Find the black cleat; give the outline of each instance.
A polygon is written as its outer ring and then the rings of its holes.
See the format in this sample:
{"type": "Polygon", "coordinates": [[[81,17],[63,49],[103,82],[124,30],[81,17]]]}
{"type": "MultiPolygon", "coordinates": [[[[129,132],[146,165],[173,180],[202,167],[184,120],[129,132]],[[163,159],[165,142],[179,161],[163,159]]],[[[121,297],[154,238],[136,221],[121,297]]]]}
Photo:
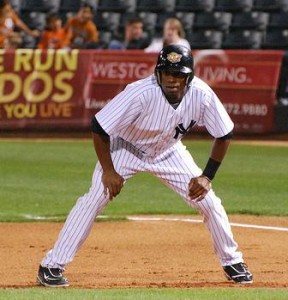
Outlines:
{"type": "Polygon", "coordinates": [[[246,284],[254,283],[253,282],[253,276],[251,272],[248,269],[247,265],[244,263],[239,263],[223,267],[224,273],[228,280],[231,280],[237,283],[246,284]]]}
{"type": "Polygon", "coordinates": [[[37,281],[40,285],[50,287],[65,287],[69,286],[69,284],[68,280],[64,277],[63,276],[63,270],[56,268],[42,267],[40,264],[37,277],[37,281]]]}

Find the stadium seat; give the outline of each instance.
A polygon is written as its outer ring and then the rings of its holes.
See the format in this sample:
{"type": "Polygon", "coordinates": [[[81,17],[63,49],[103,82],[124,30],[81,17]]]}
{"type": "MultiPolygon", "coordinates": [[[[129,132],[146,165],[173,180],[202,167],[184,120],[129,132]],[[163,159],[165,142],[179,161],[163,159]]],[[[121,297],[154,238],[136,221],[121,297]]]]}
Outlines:
{"type": "Polygon", "coordinates": [[[21,47],[21,48],[28,49],[35,49],[37,45],[37,40],[33,37],[27,34],[24,34],[23,37],[23,41],[21,47]]]}
{"type": "Polygon", "coordinates": [[[174,6],[173,2],[171,5],[171,1],[159,0],[138,0],[137,3],[136,10],[139,12],[143,11],[146,12],[152,12],[156,13],[168,11],[173,11],[174,7],[174,6]],[[170,6],[169,4],[170,1],[170,6]]]}
{"type": "MultiPolygon", "coordinates": [[[[85,5],[89,5],[93,10],[95,13],[98,9],[98,4],[99,0],[60,0],[60,4],[59,10],[63,13],[64,12],[72,12],[77,13],[81,6],[85,5]]],[[[59,0],[55,0],[57,1],[59,1],[59,0]]]]}
{"type": "Polygon", "coordinates": [[[95,13],[98,9],[99,1],[101,0],[81,0],[80,3],[81,1],[81,5],[86,4],[87,4],[93,8],[93,9],[95,13]]]}
{"type": "Polygon", "coordinates": [[[19,0],[11,0],[13,1],[9,1],[11,2],[9,3],[11,7],[12,7],[15,12],[19,13],[21,9],[21,2],[23,1],[19,0]]]}
{"type": "Polygon", "coordinates": [[[112,33],[109,31],[103,31],[103,30],[99,32],[99,36],[100,44],[101,44],[103,49],[107,48],[109,43],[112,38],[112,33]]]}
{"type": "Polygon", "coordinates": [[[190,12],[208,11],[212,11],[214,7],[215,0],[192,0],[194,1],[188,0],[176,0],[175,9],[175,11],[190,12]]]}
{"type": "Polygon", "coordinates": [[[165,0],[165,4],[166,8],[165,6],[165,11],[170,12],[174,12],[175,10],[175,8],[176,0],[167,0],[166,2],[165,0]]]}
{"type": "Polygon", "coordinates": [[[214,29],[223,31],[227,31],[229,28],[232,18],[232,14],[228,12],[203,12],[205,13],[200,13],[196,14],[193,26],[193,28],[197,30],[200,29],[214,29]]]}
{"type": "Polygon", "coordinates": [[[65,25],[65,24],[69,18],[70,18],[76,15],[76,12],[63,11],[59,11],[59,15],[62,21],[62,24],[65,25]]]}
{"type": "Polygon", "coordinates": [[[155,13],[143,12],[139,12],[139,16],[143,22],[145,31],[148,32],[149,35],[153,35],[155,33],[157,20],[157,14],[155,13]]]}
{"type": "Polygon", "coordinates": [[[138,0],[117,0],[119,1],[111,0],[100,0],[98,4],[97,10],[103,12],[122,12],[122,13],[135,11],[136,5],[136,1],[138,0]]]}
{"type": "Polygon", "coordinates": [[[284,11],[288,11],[288,0],[254,0],[253,6],[253,10],[257,11],[278,12],[284,11]]]}
{"type": "MultiPolygon", "coordinates": [[[[98,9],[98,1],[100,0],[61,0],[60,6],[60,10],[62,13],[65,12],[74,12],[74,13],[78,12],[81,6],[85,5],[89,5],[93,10],[95,13],[98,9]]],[[[59,1],[59,0],[55,0],[57,1],[59,1]]]]}
{"type": "Polygon", "coordinates": [[[253,0],[216,0],[214,8],[215,11],[226,11],[230,12],[243,11],[249,11],[252,9],[253,5],[253,0]]]}
{"type": "Polygon", "coordinates": [[[264,40],[262,44],[262,49],[281,49],[286,50],[288,47],[288,29],[270,29],[266,31],[266,34],[264,40]]]}
{"type": "Polygon", "coordinates": [[[233,16],[232,21],[230,25],[230,29],[246,29],[261,30],[266,30],[269,20],[269,13],[265,12],[251,11],[252,12],[247,12],[235,13],[233,16]]]}
{"type": "Polygon", "coordinates": [[[134,17],[139,17],[137,13],[135,12],[132,12],[123,14],[120,15],[119,28],[122,30],[125,26],[126,22],[130,19],[134,17]]]}
{"type": "Polygon", "coordinates": [[[162,30],[165,22],[168,18],[172,17],[176,17],[176,14],[172,12],[163,12],[158,14],[157,15],[157,20],[155,26],[156,24],[156,30],[162,30]]]}
{"type": "Polygon", "coordinates": [[[80,9],[82,1],[68,0],[61,0],[60,8],[60,12],[78,12],[79,8],[80,9]]]}
{"type": "Polygon", "coordinates": [[[211,30],[201,30],[197,31],[194,31],[187,34],[186,38],[189,42],[191,46],[191,49],[220,49],[221,47],[223,35],[223,31],[211,30]]]}
{"type": "Polygon", "coordinates": [[[94,17],[93,20],[99,30],[108,31],[114,32],[118,30],[120,22],[121,14],[117,12],[97,12],[94,17]]]}
{"type": "Polygon", "coordinates": [[[46,12],[57,12],[59,8],[60,4],[60,0],[23,0],[21,3],[21,11],[30,11],[37,12],[35,11],[46,12]]]}
{"type": "Polygon", "coordinates": [[[21,19],[29,28],[33,30],[37,30],[42,31],[44,28],[45,30],[46,22],[46,14],[43,12],[33,11],[35,12],[27,11],[22,11],[20,15],[21,19]]]}
{"type": "Polygon", "coordinates": [[[194,22],[195,18],[195,13],[191,12],[176,12],[176,16],[181,22],[185,31],[186,32],[190,31],[193,27],[194,22]]]}
{"type": "Polygon", "coordinates": [[[288,29],[288,12],[283,12],[281,13],[272,13],[270,14],[270,18],[269,22],[268,27],[272,29],[273,28],[277,28],[288,29]]]}
{"type": "Polygon", "coordinates": [[[157,14],[156,30],[163,29],[164,24],[167,19],[172,17],[177,18],[179,19],[182,25],[185,32],[186,32],[192,29],[195,16],[195,13],[189,12],[176,12],[178,13],[172,12],[163,12],[165,13],[161,13],[157,14]]]}
{"type": "Polygon", "coordinates": [[[238,31],[233,31],[226,33],[223,39],[222,46],[223,49],[260,49],[261,47],[263,37],[263,33],[259,31],[251,30],[236,30],[238,31]]]}

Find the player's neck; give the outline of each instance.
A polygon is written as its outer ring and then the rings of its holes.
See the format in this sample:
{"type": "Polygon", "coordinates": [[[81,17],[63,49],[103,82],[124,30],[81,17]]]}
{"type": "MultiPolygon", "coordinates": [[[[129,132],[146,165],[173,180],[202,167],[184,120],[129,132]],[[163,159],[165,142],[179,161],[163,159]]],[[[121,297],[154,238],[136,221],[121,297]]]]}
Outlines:
{"type": "Polygon", "coordinates": [[[169,103],[169,104],[173,105],[175,104],[179,104],[181,102],[183,98],[185,93],[183,93],[176,95],[165,95],[165,94],[164,92],[165,97],[169,103]]]}

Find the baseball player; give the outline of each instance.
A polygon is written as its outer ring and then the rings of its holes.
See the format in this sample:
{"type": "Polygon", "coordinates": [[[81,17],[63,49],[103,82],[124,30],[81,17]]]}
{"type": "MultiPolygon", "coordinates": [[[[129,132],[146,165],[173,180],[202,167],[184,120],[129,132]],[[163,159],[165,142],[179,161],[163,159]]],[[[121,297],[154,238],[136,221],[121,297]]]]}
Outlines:
{"type": "Polygon", "coordinates": [[[252,276],[243,260],[242,253],[237,250],[238,246],[233,237],[228,218],[219,198],[215,194],[211,187],[211,183],[226,153],[232,136],[233,124],[231,120],[217,96],[208,85],[194,75],[193,68],[193,58],[190,50],[180,45],[169,45],[161,50],[158,59],[154,74],[130,84],[101,110],[95,116],[92,121],[92,126],[94,145],[99,161],[96,165],[92,180],[92,185],[88,193],[79,198],[76,204],[68,216],[63,228],[52,250],[47,253],[40,265],[37,278],[39,284],[51,287],[68,286],[68,281],[63,275],[65,265],[72,261],[76,253],[88,235],[96,217],[104,209],[108,202],[119,194],[125,182],[136,173],[146,171],[156,176],[169,187],[181,196],[187,204],[200,212],[211,235],[215,252],[227,278],[237,283],[252,283],[252,276]],[[191,155],[186,149],[181,140],[188,130],[196,124],[205,127],[214,138],[210,156],[203,171],[197,166],[191,155]]]}

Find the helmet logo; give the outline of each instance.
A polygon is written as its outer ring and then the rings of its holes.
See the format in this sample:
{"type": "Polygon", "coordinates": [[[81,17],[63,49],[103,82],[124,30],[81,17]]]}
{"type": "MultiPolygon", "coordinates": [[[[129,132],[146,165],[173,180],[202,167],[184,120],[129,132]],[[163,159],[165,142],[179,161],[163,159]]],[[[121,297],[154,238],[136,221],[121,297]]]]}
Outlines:
{"type": "Polygon", "coordinates": [[[181,61],[182,55],[175,52],[172,52],[167,55],[167,59],[172,63],[177,63],[181,61]]]}

